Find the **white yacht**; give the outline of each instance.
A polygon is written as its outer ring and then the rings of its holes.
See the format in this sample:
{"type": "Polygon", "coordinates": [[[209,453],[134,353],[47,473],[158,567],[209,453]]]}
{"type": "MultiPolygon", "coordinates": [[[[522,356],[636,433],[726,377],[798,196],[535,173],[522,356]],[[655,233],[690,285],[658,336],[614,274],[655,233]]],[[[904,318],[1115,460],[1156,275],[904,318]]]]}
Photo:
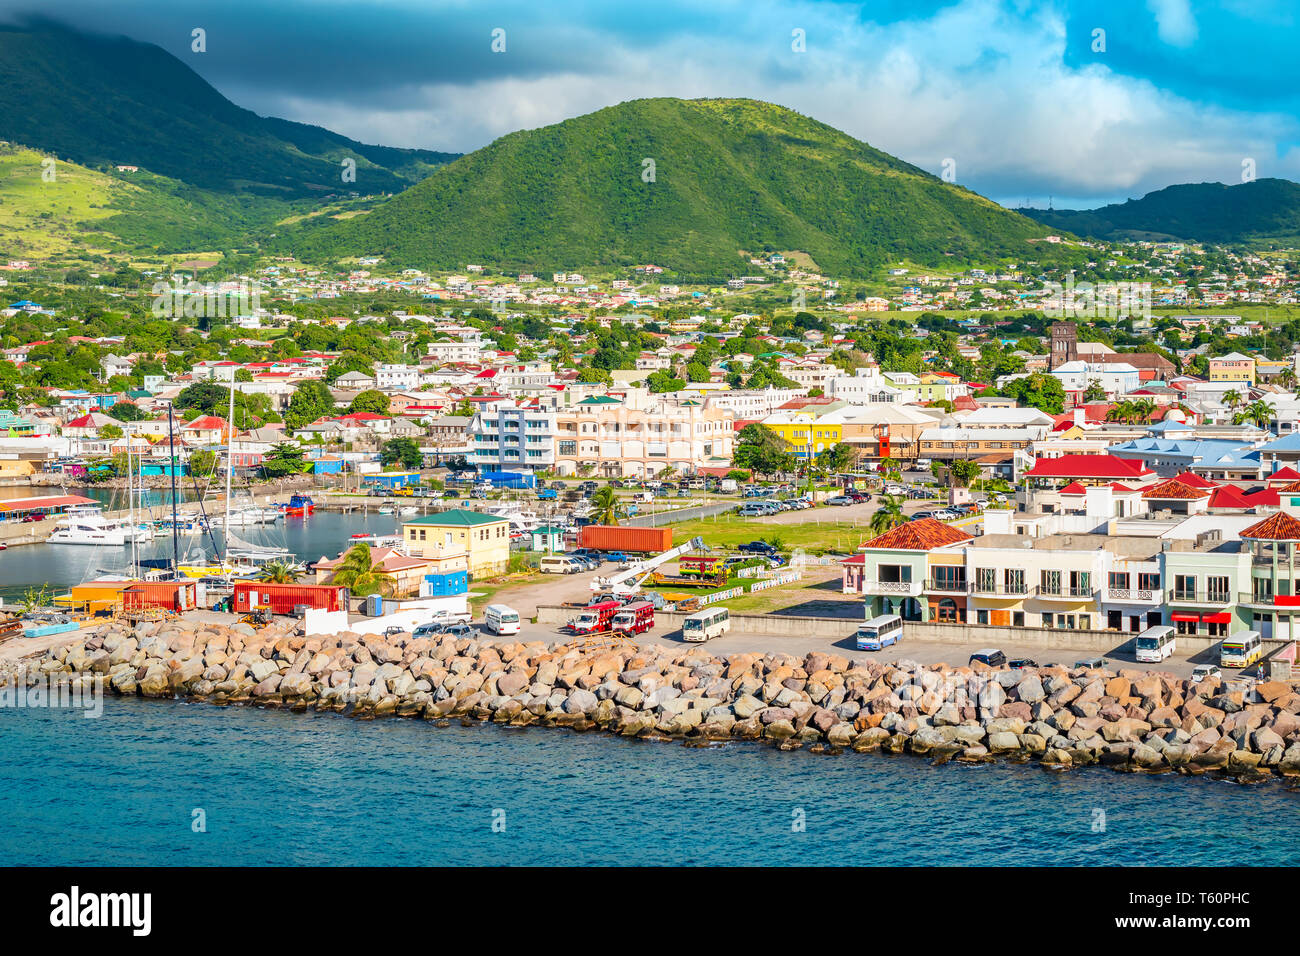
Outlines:
{"type": "Polygon", "coordinates": [[[152,528],[105,517],[98,509],[74,509],[65,517],[57,522],[56,527],[48,539],[49,544],[105,546],[122,546],[134,541],[144,541],[153,538],[152,528]]]}
{"type": "Polygon", "coordinates": [[[231,512],[227,515],[216,515],[211,520],[214,525],[226,527],[239,527],[272,524],[281,519],[283,513],[277,508],[247,507],[231,512]]]}

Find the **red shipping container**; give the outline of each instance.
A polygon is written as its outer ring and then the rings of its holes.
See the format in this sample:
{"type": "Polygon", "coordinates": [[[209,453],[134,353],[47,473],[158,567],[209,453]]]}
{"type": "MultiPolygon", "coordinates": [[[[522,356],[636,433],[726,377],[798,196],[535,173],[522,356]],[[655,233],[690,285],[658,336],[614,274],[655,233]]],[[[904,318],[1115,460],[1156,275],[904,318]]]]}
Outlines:
{"type": "Polygon", "coordinates": [[[237,582],[234,587],[234,607],[237,612],[249,612],[268,606],[273,614],[290,615],[296,606],[304,605],[314,609],[336,611],[345,609],[345,588],[329,585],[281,584],[263,582],[237,582]]]}
{"type": "Polygon", "coordinates": [[[672,545],[672,531],[671,527],[657,528],[649,527],[589,525],[581,528],[579,532],[579,546],[602,551],[618,551],[634,553],[657,554],[670,549],[672,545]]]}
{"type": "Polygon", "coordinates": [[[152,608],[160,608],[180,613],[194,609],[197,604],[197,584],[192,581],[165,581],[161,582],[139,582],[131,585],[123,590],[123,607],[127,610],[138,610],[152,608]]]}

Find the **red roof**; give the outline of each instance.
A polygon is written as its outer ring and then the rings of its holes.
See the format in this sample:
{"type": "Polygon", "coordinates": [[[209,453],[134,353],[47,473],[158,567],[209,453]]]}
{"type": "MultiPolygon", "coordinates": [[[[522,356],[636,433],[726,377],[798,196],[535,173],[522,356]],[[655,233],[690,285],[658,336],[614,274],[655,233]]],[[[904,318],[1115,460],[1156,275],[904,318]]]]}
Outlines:
{"type": "Polygon", "coordinates": [[[226,421],[220,417],[208,415],[196,418],[182,426],[182,430],[197,430],[220,429],[224,430],[228,427],[226,421]]]}
{"type": "Polygon", "coordinates": [[[1209,509],[1237,509],[1244,510],[1250,508],[1251,504],[1237,488],[1229,485],[1214,488],[1209,501],[1209,509]]]}
{"type": "Polygon", "coordinates": [[[1275,489],[1264,488],[1243,496],[1251,507],[1270,507],[1275,508],[1280,507],[1280,500],[1278,491],[1275,489]]]}
{"type": "Polygon", "coordinates": [[[902,524],[867,542],[864,547],[872,549],[892,549],[925,551],[973,539],[971,534],[932,518],[923,518],[902,524]]]}
{"type": "Polygon", "coordinates": [[[72,420],[67,423],[65,427],[72,428],[92,428],[96,427],[93,416],[90,412],[80,417],[72,420]]]}
{"type": "Polygon", "coordinates": [[[0,512],[16,512],[40,510],[49,508],[79,505],[95,504],[96,500],[76,495],[33,497],[0,501],[0,512]]]}
{"type": "Polygon", "coordinates": [[[1082,496],[1086,494],[1086,490],[1083,485],[1076,481],[1070,483],[1059,491],[1060,495],[1078,496],[1082,496]]]}
{"type": "Polygon", "coordinates": [[[1185,471],[1177,475],[1174,479],[1194,488],[1207,489],[1207,490],[1219,487],[1218,483],[1191,472],[1185,471]]]}
{"type": "Polygon", "coordinates": [[[1300,472],[1289,466],[1284,466],[1268,476],[1267,480],[1271,482],[1276,480],[1279,481],[1291,481],[1300,480],[1300,472]]]}
{"type": "Polygon", "coordinates": [[[1291,541],[1300,540],[1300,520],[1285,512],[1278,512],[1240,532],[1240,537],[1244,539],[1267,540],[1287,540],[1291,541]]]}
{"type": "Polygon", "coordinates": [[[1175,500],[1197,500],[1209,497],[1210,493],[1204,489],[1196,488],[1176,479],[1170,479],[1159,483],[1144,491],[1142,497],[1146,499],[1175,500]]]}
{"type": "Polygon", "coordinates": [[[1095,455],[1073,454],[1054,458],[1039,458],[1028,472],[1024,473],[1027,477],[1044,478],[1108,480],[1125,479],[1139,479],[1155,474],[1139,461],[1123,459],[1110,455],[1095,455]]]}

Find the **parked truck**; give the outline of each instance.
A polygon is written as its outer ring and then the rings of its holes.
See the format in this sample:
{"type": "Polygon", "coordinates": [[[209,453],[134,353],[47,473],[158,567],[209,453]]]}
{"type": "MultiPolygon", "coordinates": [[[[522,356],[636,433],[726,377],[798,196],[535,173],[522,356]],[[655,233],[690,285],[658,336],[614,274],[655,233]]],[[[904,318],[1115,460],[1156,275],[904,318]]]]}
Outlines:
{"type": "Polygon", "coordinates": [[[647,632],[654,626],[654,606],[648,601],[636,601],[622,606],[615,614],[612,620],[612,627],[615,632],[629,636],[647,632]]]}
{"type": "Polygon", "coordinates": [[[569,628],[574,635],[585,635],[604,632],[611,630],[615,615],[623,606],[622,602],[615,600],[606,600],[593,603],[582,609],[578,616],[569,622],[569,628]]]}
{"type": "Polygon", "coordinates": [[[642,554],[656,554],[672,548],[672,528],[666,528],[596,525],[586,525],[579,530],[579,546],[604,552],[617,551],[642,554]]]}

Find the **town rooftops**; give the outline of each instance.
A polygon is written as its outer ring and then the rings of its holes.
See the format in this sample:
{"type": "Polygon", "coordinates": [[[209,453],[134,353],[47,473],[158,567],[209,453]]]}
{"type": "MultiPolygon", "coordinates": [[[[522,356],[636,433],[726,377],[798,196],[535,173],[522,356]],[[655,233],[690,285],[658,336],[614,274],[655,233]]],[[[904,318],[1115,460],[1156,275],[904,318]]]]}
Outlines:
{"type": "Polygon", "coordinates": [[[1139,461],[1123,459],[1108,454],[1096,455],[1073,454],[1052,458],[1038,458],[1031,469],[1024,474],[1028,477],[1044,478],[1106,480],[1131,480],[1147,478],[1156,474],[1139,461]]]}
{"type": "Polygon", "coordinates": [[[498,517],[464,509],[451,509],[444,512],[426,515],[403,522],[405,524],[440,526],[457,526],[468,527],[499,523],[507,523],[506,519],[498,517]]]}
{"type": "Polygon", "coordinates": [[[1288,513],[1279,511],[1260,521],[1244,529],[1240,533],[1241,539],[1283,541],[1300,541],[1300,521],[1288,513]]]}
{"type": "Polygon", "coordinates": [[[863,547],[872,550],[906,550],[927,551],[971,540],[973,535],[933,518],[923,518],[902,524],[867,542],[863,547]]]}
{"type": "Polygon", "coordinates": [[[1209,497],[1210,492],[1201,488],[1196,488],[1176,479],[1169,479],[1153,486],[1144,491],[1142,495],[1144,499],[1179,500],[1197,500],[1209,497]]]}

